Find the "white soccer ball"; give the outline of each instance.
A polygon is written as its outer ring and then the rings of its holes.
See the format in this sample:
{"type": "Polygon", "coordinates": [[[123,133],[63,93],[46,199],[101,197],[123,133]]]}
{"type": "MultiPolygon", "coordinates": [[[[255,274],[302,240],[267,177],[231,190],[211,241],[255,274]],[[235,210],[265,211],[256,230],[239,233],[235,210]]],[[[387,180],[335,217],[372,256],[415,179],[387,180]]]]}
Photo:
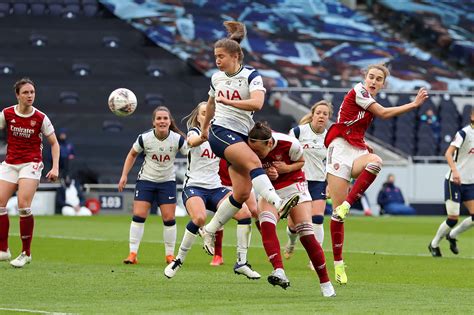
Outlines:
{"type": "Polygon", "coordinates": [[[136,109],[137,105],[137,99],[135,94],[131,90],[124,88],[118,88],[111,93],[108,99],[108,104],[111,111],[116,115],[122,117],[131,115],[136,109]]]}

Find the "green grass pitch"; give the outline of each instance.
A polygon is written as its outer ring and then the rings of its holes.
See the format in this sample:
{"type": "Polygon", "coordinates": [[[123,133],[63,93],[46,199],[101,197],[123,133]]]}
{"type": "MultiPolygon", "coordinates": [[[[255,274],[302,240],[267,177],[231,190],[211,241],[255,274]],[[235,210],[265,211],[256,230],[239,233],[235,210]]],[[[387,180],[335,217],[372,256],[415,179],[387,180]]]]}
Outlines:
{"type": "MultiPolygon", "coordinates": [[[[140,248],[138,265],[123,265],[122,261],[128,253],[128,236],[130,216],[98,216],[87,218],[37,217],[32,248],[33,262],[22,269],[14,269],[6,262],[0,263],[0,314],[15,314],[36,311],[43,313],[112,313],[116,314],[189,313],[251,314],[266,313],[295,313],[299,314],[320,313],[450,313],[472,313],[472,294],[474,290],[474,229],[462,234],[459,241],[460,253],[457,257],[451,254],[446,241],[440,244],[444,258],[434,259],[428,254],[427,246],[443,217],[385,217],[381,218],[349,217],[346,223],[345,258],[349,283],[342,287],[335,284],[328,227],[329,217],[325,221],[326,235],[324,246],[331,279],[335,286],[337,297],[325,300],[320,294],[317,276],[307,267],[308,259],[300,243],[294,256],[284,263],[292,286],[286,290],[271,286],[266,279],[272,268],[265,255],[259,233],[253,228],[252,243],[249,252],[249,261],[255,270],[262,274],[262,279],[253,281],[234,274],[232,267],[235,261],[235,222],[231,222],[225,227],[224,246],[224,266],[209,267],[210,258],[201,249],[202,241],[198,238],[183,267],[172,280],[163,276],[164,260],[161,218],[151,215],[147,221],[143,241],[140,248]]],[[[10,247],[13,256],[19,255],[20,243],[18,232],[18,218],[10,217],[10,247]]],[[[178,218],[178,247],[188,218],[178,218]]],[[[279,222],[279,233],[282,246],[286,243],[285,222],[279,222]]]]}

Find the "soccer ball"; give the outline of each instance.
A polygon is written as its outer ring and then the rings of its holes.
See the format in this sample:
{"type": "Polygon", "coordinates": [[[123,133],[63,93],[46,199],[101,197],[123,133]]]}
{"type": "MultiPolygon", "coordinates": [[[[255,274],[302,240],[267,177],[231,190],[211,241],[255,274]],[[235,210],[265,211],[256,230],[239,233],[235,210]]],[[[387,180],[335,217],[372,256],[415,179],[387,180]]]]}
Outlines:
{"type": "Polygon", "coordinates": [[[131,115],[136,109],[137,105],[137,99],[135,95],[131,90],[124,88],[118,88],[111,93],[108,99],[108,104],[111,111],[116,115],[122,117],[131,115]]]}

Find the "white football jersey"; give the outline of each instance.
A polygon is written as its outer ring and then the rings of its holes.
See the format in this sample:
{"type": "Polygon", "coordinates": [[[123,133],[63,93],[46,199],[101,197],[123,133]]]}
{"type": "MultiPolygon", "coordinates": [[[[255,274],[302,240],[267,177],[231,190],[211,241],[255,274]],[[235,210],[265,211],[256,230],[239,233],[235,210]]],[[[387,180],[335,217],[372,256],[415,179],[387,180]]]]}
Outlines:
{"type": "Polygon", "coordinates": [[[155,135],[154,129],[151,129],[139,135],[132,148],[137,152],[145,155],[143,163],[138,175],[138,180],[146,180],[160,183],[170,181],[175,181],[176,179],[174,163],[178,150],[181,154],[186,155],[188,150],[186,141],[182,135],[170,130],[168,137],[162,140],[158,139],[155,135]]]}
{"type": "MultiPolygon", "coordinates": [[[[474,128],[468,125],[457,132],[454,139],[450,144],[451,146],[455,146],[457,149],[454,156],[454,160],[459,173],[460,173],[461,181],[462,184],[474,184],[474,128]]],[[[452,181],[452,173],[450,169],[445,177],[451,181],[452,181]]]]}
{"type": "Polygon", "coordinates": [[[326,128],[322,133],[316,133],[312,128],[310,123],[298,126],[290,130],[289,135],[298,139],[302,145],[305,162],[303,170],[308,181],[326,181],[326,166],[325,168],[326,161],[327,149],[324,145],[324,140],[327,132],[326,128]]]}
{"type": "MultiPolygon", "coordinates": [[[[221,71],[214,73],[211,79],[211,84],[209,92],[210,96],[215,98],[219,96],[223,96],[231,100],[244,100],[250,98],[250,93],[257,90],[266,91],[264,87],[262,78],[256,70],[250,67],[242,67],[237,73],[231,76],[221,71]]],[[[231,106],[216,102],[215,113],[213,124],[247,135],[254,124],[253,117],[254,112],[244,110],[231,106]]]]}
{"type": "MultiPolygon", "coordinates": [[[[213,152],[208,141],[207,141],[198,146],[189,148],[187,159],[188,161],[185,176],[184,186],[195,186],[207,189],[213,189],[222,187],[220,178],[218,174],[219,168],[219,163],[220,159],[213,152]]],[[[194,135],[200,135],[202,131],[198,128],[192,128],[188,131],[187,137],[194,135]]]]}

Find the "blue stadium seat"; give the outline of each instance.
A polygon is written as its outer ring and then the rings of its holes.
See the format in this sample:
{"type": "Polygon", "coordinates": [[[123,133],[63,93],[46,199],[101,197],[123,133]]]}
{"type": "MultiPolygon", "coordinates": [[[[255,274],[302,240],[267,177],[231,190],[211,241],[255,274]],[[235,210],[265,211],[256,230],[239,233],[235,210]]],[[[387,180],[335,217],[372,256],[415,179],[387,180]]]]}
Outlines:
{"type": "Polygon", "coordinates": [[[32,34],[29,39],[30,45],[34,47],[42,47],[47,46],[48,40],[47,36],[39,34],[32,34]]]}
{"type": "Polygon", "coordinates": [[[164,98],[162,94],[158,93],[148,93],[146,94],[145,95],[145,104],[148,106],[156,107],[164,104],[164,98]]]}
{"type": "Polygon", "coordinates": [[[15,0],[12,4],[12,14],[17,15],[24,15],[28,14],[29,6],[29,4],[27,0],[15,0]]]}
{"type": "Polygon", "coordinates": [[[79,103],[79,95],[77,92],[71,91],[62,91],[59,96],[59,100],[61,104],[70,105],[77,105],[75,104],[79,103]]]}
{"type": "Polygon", "coordinates": [[[96,0],[82,0],[82,4],[83,12],[85,16],[90,17],[95,16],[98,12],[98,4],[96,0]]]}
{"type": "Polygon", "coordinates": [[[0,75],[12,75],[15,71],[15,66],[13,63],[9,62],[0,62],[0,75]]]}
{"type": "Polygon", "coordinates": [[[47,0],[48,10],[50,15],[55,16],[61,16],[63,12],[63,1],[61,0],[47,0]]]}
{"type": "Polygon", "coordinates": [[[437,147],[431,144],[432,143],[422,142],[418,142],[418,144],[415,155],[422,156],[433,156],[437,155],[437,147]]]}
{"type": "Polygon", "coordinates": [[[0,0],[0,17],[4,17],[10,14],[10,8],[11,10],[10,1],[8,0],[0,0]]]}
{"type": "Polygon", "coordinates": [[[78,0],[64,0],[64,6],[63,13],[63,17],[68,18],[73,18],[78,16],[82,14],[80,3],[80,1],[78,0]]]}
{"type": "Polygon", "coordinates": [[[41,16],[45,14],[46,14],[46,4],[45,0],[29,0],[30,8],[30,14],[34,16],[41,16]]]}
{"type": "Polygon", "coordinates": [[[470,118],[472,106],[466,104],[463,109],[462,116],[462,126],[465,126],[469,124],[470,122],[470,118]]]}

